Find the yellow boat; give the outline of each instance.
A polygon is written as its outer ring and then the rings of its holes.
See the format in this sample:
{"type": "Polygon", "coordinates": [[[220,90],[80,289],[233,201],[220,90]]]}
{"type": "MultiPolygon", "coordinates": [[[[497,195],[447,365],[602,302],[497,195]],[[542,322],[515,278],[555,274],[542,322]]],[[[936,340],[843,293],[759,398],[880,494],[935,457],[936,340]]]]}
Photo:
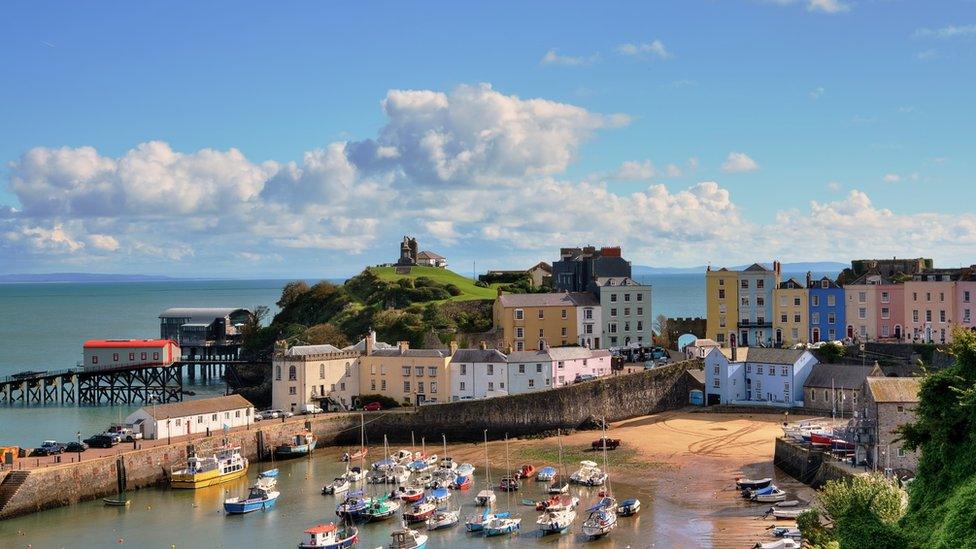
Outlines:
{"type": "Polygon", "coordinates": [[[240,447],[230,447],[219,449],[213,456],[203,457],[193,455],[188,458],[187,468],[172,470],[171,481],[171,487],[175,489],[197,489],[215,485],[243,477],[247,474],[249,464],[247,459],[240,454],[240,447]]]}

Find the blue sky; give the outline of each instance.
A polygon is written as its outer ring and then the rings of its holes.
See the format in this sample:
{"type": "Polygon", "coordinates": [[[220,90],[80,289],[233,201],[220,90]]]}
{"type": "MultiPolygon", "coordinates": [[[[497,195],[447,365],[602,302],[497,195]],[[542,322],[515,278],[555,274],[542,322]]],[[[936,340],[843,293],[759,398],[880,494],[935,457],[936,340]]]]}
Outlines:
{"type": "Polygon", "coordinates": [[[774,0],[648,3],[493,3],[483,6],[431,3],[239,5],[234,3],[100,4],[34,2],[8,8],[0,26],[0,162],[0,272],[92,271],[261,276],[338,276],[393,257],[400,236],[407,233],[459,263],[508,268],[554,257],[560,245],[621,243],[634,263],[673,266],[769,260],[845,260],[854,255],[926,255],[948,264],[969,264],[976,239],[974,164],[976,2],[925,3],[900,1],[774,0]],[[400,97],[398,89],[428,93],[400,97]]]}

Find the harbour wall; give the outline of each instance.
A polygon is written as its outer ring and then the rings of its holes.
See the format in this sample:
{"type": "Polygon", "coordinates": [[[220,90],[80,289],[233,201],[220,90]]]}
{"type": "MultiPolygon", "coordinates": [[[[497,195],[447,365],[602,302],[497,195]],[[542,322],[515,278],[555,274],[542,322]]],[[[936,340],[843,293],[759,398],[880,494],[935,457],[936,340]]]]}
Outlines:
{"type": "Polygon", "coordinates": [[[774,465],[791,476],[807,485],[818,488],[830,480],[838,480],[852,477],[855,473],[848,467],[831,458],[827,452],[790,441],[783,438],[777,438],[775,443],[774,458],[774,465]]]}
{"type": "MultiPolygon", "coordinates": [[[[595,420],[615,421],[682,407],[688,404],[688,369],[701,367],[701,361],[690,360],[651,370],[599,379],[543,392],[425,406],[412,410],[397,410],[364,414],[367,439],[374,444],[387,435],[391,441],[410,441],[412,430],[417,440],[439,441],[443,434],[452,442],[480,441],[486,428],[491,438],[538,435],[559,429],[593,428],[595,420]]],[[[320,446],[345,444],[358,445],[360,434],[360,413],[338,413],[281,422],[272,420],[255,423],[246,428],[165,444],[124,451],[117,454],[31,470],[23,483],[0,510],[1,519],[113,495],[116,491],[117,461],[121,456],[126,475],[126,488],[130,490],[167,484],[172,468],[186,465],[187,444],[193,444],[199,454],[210,454],[227,439],[229,444],[239,446],[250,460],[259,459],[259,447],[266,453],[276,445],[286,442],[308,427],[317,435],[320,446]]]]}

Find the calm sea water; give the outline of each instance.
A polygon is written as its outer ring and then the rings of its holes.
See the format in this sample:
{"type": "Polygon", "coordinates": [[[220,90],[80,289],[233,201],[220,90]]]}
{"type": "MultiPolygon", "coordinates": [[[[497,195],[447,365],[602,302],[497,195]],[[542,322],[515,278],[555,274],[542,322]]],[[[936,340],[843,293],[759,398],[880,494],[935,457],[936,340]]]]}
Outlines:
{"type": "MultiPolygon", "coordinates": [[[[170,307],[270,306],[273,310],[286,280],[239,280],[235,281],[193,281],[67,284],[0,284],[0,377],[26,370],[54,370],[72,367],[81,361],[83,341],[96,338],[150,338],[159,336],[158,314],[170,307]]],[[[78,431],[85,437],[128,415],[136,407],[49,407],[0,407],[0,443],[37,445],[44,439],[74,440],[78,431]]],[[[700,316],[704,314],[704,282],[701,274],[640,277],[641,281],[653,285],[653,315],[700,316]]],[[[193,386],[187,379],[187,387],[200,395],[221,394],[224,386],[214,380],[206,384],[198,379],[193,386]]]]}

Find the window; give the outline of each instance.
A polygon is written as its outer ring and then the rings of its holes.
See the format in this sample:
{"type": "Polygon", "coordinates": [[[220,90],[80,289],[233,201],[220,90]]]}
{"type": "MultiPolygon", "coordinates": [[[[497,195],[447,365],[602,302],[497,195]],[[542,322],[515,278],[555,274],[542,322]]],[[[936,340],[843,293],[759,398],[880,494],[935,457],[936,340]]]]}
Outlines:
{"type": "Polygon", "coordinates": [[[882,327],[881,333],[882,337],[888,337],[889,335],[889,326],[885,323],[882,327]]]}
{"type": "Polygon", "coordinates": [[[119,360],[119,354],[117,353],[113,353],[113,359],[111,359],[115,362],[118,362],[119,360]]]}
{"type": "Polygon", "coordinates": [[[819,324],[820,320],[819,313],[815,312],[811,314],[811,323],[814,324],[819,324]]]}
{"type": "Polygon", "coordinates": [[[831,295],[827,295],[827,306],[832,307],[836,305],[836,301],[835,296],[831,295]]]}
{"type": "Polygon", "coordinates": [[[371,380],[370,387],[372,391],[375,391],[376,389],[376,380],[371,380]]]}
{"type": "Polygon", "coordinates": [[[387,387],[387,381],[384,379],[382,379],[381,382],[381,390],[385,391],[387,387]]]}
{"type": "Polygon", "coordinates": [[[821,288],[825,289],[829,288],[829,282],[826,280],[821,280],[821,288]]]}
{"type": "Polygon", "coordinates": [[[340,389],[341,391],[345,391],[346,389],[346,384],[345,382],[341,382],[340,385],[340,389]]]}
{"type": "Polygon", "coordinates": [[[429,367],[428,370],[428,376],[431,377],[436,377],[437,375],[437,367],[429,367]]]}
{"type": "Polygon", "coordinates": [[[638,316],[643,316],[643,309],[642,307],[638,307],[636,310],[637,317],[638,316]]]}
{"type": "Polygon", "coordinates": [[[230,419],[230,414],[229,412],[225,412],[225,419],[230,419]]]}
{"type": "Polygon", "coordinates": [[[858,318],[861,319],[866,319],[867,315],[866,314],[866,308],[862,307],[861,306],[858,310],[858,318]]]}
{"type": "Polygon", "coordinates": [[[930,292],[926,292],[926,301],[929,302],[931,301],[931,294],[930,292]]]}
{"type": "Polygon", "coordinates": [[[617,324],[615,323],[609,323],[608,326],[608,332],[612,334],[617,333],[617,324]]]}
{"type": "Polygon", "coordinates": [[[835,329],[832,328],[828,330],[828,337],[831,341],[836,340],[836,333],[835,329]]]}
{"type": "Polygon", "coordinates": [[[811,306],[816,307],[820,306],[819,305],[819,296],[815,295],[814,295],[812,296],[811,297],[811,306]]]}
{"type": "Polygon", "coordinates": [[[757,365],[756,369],[756,373],[759,374],[763,374],[764,372],[764,367],[761,365],[757,365]]]}
{"type": "Polygon", "coordinates": [[[523,309],[515,309],[514,313],[515,317],[515,320],[523,320],[524,316],[524,312],[523,309]]]}
{"type": "Polygon", "coordinates": [[[940,302],[944,302],[944,296],[945,296],[944,292],[940,292],[939,296],[939,300],[940,302]]]}
{"type": "Polygon", "coordinates": [[[882,307],[881,311],[881,315],[882,319],[889,319],[890,317],[890,309],[886,307],[882,307]]]}
{"type": "Polygon", "coordinates": [[[488,384],[488,389],[489,391],[493,391],[494,389],[494,383],[493,381],[489,381],[488,384]]]}
{"type": "Polygon", "coordinates": [[[788,320],[788,315],[786,314],[781,314],[780,317],[780,322],[785,324],[788,320]]]}
{"type": "Polygon", "coordinates": [[[757,316],[756,322],[761,325],[765,323],[765,318],[762,316],[757,316]]]}
{"type": "Polygon", "coordinates": [[[971,321],[971,311],[969,308],[965,308],[967,309],[964,309],[963,320],[964,323],[970,323],[971,321]]]}
{"type": "Polygon", "coordinates": [[[203,423],[203,419],[201,414],[199,417],[198,415],[197,422],[198,424],[202,424],[203,423]]]}
{"type": "Polygon", "coordinates": [[[540,308],[537,315],[538,319],[544,319],[544,309],[540,308]]]}
{"type": "Polygon", "coordinates": [[[568,335],[568,331],[567,327],[562,327],[561,330],[561,335],[562,337],[566,337],[568,335]]]}
{"type": "Polygon", "coordinates": [[[629,303],[631,295],[630,293],[626,293],[625,295],[624,293],[624,301],[629,303]]]}
{"type": "Polygon", "coordinates": [[[798,328],[792,328],[791,331],[791,337],[793,341],[795,341],[799,339],[798,332],[798,328]]]}
{"type": "Polygon", "coordinates": [[[940,310],[940,323],[945,323],[946,321],[946,311],[944,310],[940,310]]]}
{"type": "Polygon", "coordinates": [[[638,320],[637,323],[637,331],[642,331],[643,329],[643,322],[640,320],[638,320]]]}
{"type": "Polygon", "coordinates": [[[592,308],[586,308],[584,311],[584,318],[587,320],[592,320],[593,316],[593,312],[592,308]]]}
{"type": "Polygon", "coordinates": [[[611,308],[610,311],[610,317],[616,317],[617,315],[617,309],[615,308],[611,308]]]}
{"type": "Polygon", "coordinates": [[[765,306],[764,299],[763,297],[757,297],[756,299],[756,303],[757,307],[763,307],[765,306]]]}
{"type": "Polygon", "coordinates": [[[557,364],[558,368],[560,369],[564,368],[564,363],[563,361],[559,361],[557,364]]]}
{"type": "Polygon", "coordinates": [[[781,368],[781,376],[788,376],[788,367],[784,366],[782,367],[781,368]]]}
{"type": "Polygon", "coordinates": [[[466,364],[461,364],[459,370],[460,368],[460,375],[466,375],[466,364]]]}
{"type": "Polygon", "coordinates": [[[759,289],[763,289],[764,287],[764,282],[766,282],[762,279],[758,279],[756,283],[756,288],[759,289]]]}
{"type": "Polygon", "coordinates": [[[593,332],[593,325],[591,324],[586,324],[584,330],[586,334],[592,334],[593,332]]]}
{"type": "Polygon", "coordinates": [[[417,386],[417,392],[420,393],[424,393],[424,384],[422,381],[418,381],[417,386]]]}
{"type": "Polygon", "coordinates": [[[780,297],[780,306],[785,308],[786,306],[787,308],[787,296],[784,295],[780,297]]]}
{"type": "Polygon", "coordinates": [[[863,303],[867,302],[866,296],[867,296],[866,292],[862,291],[858,293],[858,302],[863,303]]]}
{"type": "Polygon", "coordinates": [[[241,412],[242,411],[239,410],[235,411],[235,416],[236,418],[240,418],[241,416],[241,412]]]}
{"type": "Polygon", "coordinates": [[[539,331],[539,338],[543,338],[545,337],[544,333],[544,329],[542,328],[540,328],[539,331]]]}
{"type": "Polygon", "coordinates": [[[160,356],[159,352],[154,352],[153,355],[153,360],[159,360],[160,356]]]}
{"type": "Polygon", "coordinates": [[[520,374],[524,374],[525,372],[525,365],[523,364],[519,364],[518,367],[518,373],[520,374]]]}
{"type": "Polygon", "coordinates": [[[325,364],[320,364],[319,371],[320,380],[325,378],[325,364]]]}
{"type": "Polygon", "coordinates": [[[716,378],[716,379],[713,380],[713,387],[718,388],[720,388],[720,380],[716,378]]]}
{"type": "Polygon", "coordinates": [[[630,327],[630,323],[629,321],[625,321],[624,326],[624,330],[625,332],[629,332],[631,328],[630,327]]]}
{"type": "Polygon", "coordinates": [[[801,305],[801,298],[797,297],[795,297],[793,302],[794,306],[798,306],[797,307],[801,305]]]}
{"type": "Polygon", "coordinates": [[[563,319],[567,319],[568,317],[567,309],[562,309],[561,312],[561,318],[563,319]]]}
{"type": "Polygon", "coordinates": [[[746,364],[745,369],[746,373],[751,373],[752,369],[750,364],[746,364]]]}
{"type": "Polygon", "coordinates": [[[403,384],[403,392],[407,393],[410,392],[411,387],[410,382],[411,381],[404,381],[403,384]]]}
{"type": "Polygon", "coordinates": [[[542,373],[542,365],[541,363],[537,363],[536,366],[536,372],[538,373],[542,373]]]}
{"type": "Polygon", "coordinates": [[[135,360],[135,354],[134,352],[130,352],[129,355],[129,360],[131,361],[135,360]]]}
{"type": "Polygon", "coordinates": [[[91,359],[91,363],[94,364],[98,364],[98,356],[96,355],[92,355],[91,359]]]}
{"type": "Polygon", "coordinates": [[[295,386],[290,386],[289,389],[289,395],[295,395],[297,394],[297,390],[295,386]]]}
{"type": "Polygon", "coordinates": [[[141,360],[147,360],[147,354],[146,352],[142,352],[141,355],[141,360]]]}
{"type": "Polygon", "coordinates": [[[330,384],[330,393],[333,392],[335,392],[336,388],[336,386],[333,382],[333,384],[330,384]]]}
{"type": "Polygon", "coordinates": [[[916,308],[912,313],[913,317],[913,321],[914,323],[918,323],[919,321],[919,312],[916,308]]]}
{"type": "Polygon", "coordinates": [[[297,380],[297,372],[296,367],[293,365],[289,367],[289,381],[293,381],[297,380]]]}
{"type": "Polygon", "coordinates": [[[492,364],[487,364],[487,366],[486,371],[487,375],[494,375],[494,365],[492,364]]]}
{"type": "Polygon", "coordinates": [[[930,310],[926,310],[926,315],[925,313],[926,321],[927,322],[931,322],[932,320],[932,311],[930,310]]]}
{"type": "Polygon", "coordinates": [[[418,377],[423,377],[424,373],[424,367],[422,366],[417,366],[415,369],[415,376],[418,377]]]}
{"type": "Polygon", "coordinates": [[[720,367],[719,365],[715,365],[713,368],[714,375],[720,375],[720,367]]]}
{"type": "Polygon", "coordinates": [[[798,323],[801,322],[801,315],[799,314],[794,314],[793,321],[794,323],[798,323]]]}
{"type": "Polygon", "coordinates": [[[281,367],[282,366],[278,365],[276,367],[276,372],[275,379],[279,381],[282,379],[281,372],[281,367]]]}
{"type": "MultiPolygon", "coordinates": [[[[724,328],[725,326],[726,328],[726,316],[722,315],[724,316],[720,316],[719,321],[720,327],[724,328]]],[[[718,333],[719,337],[723,337],[725,335],[723,334],[719,334],[718,333]]]]}
{"type": "Polygon", "coordinates": [[[725,299],[726,296],[725,291],[724,289],[719,289],[718,292],[718,298],[721,299],[725,299]]]}
{"type": "Polygon", "coordinates": [[[865,325],[861,325],[859,331],[860,337],[865,338],[867,337],[867,328],[865,325]]]}
{"type": "Polygon", "coordinates": [[[524,337],[524,328],[520,327],[516,327],[515,330],[515,337],[518,339],[523,339],[524,337]]]}
{"type": "Polygon", "coordinates": [[[631,312],[630,313],[631,309],[628,307],[627,306],[624,310],[624,316],[630,316],[631,312]]]}
{"type": "Polygon", "coordinates": [[[748,280],[744,279],[740,281],[740,287],[743,289],[747,289],[749,288],[749,284],[748,280]]]}
{"type": "Polygon", "coordinates": [[[827,319],[828,317],[828,324],[835,324],[836,322],[836,317],[834,313],[829,313],[827,319]]]}
{"type": "Polygon", "coordinates": [[[881,302],[884,303],[889,303],[890,301],[890,296],[889,292],[885,291],[884,291],[882,292],[881,293],[881,302]]]}
{"type": "Polygon", "coordinates": [[[534,379],[531,379],[531,377],[528,381],[528,387],[530,388],[534,388],[534,379]]]}
{"type": "Polygon", "coordinates": [[[525,350],[524,349],[524,342],[522,341],[517,341],[516,344],[516,350],[521,351],[525,350]]]}
{"type": "Polygon", "coordinates": [[[971,298],[970,291],[964,291],[963,294],[963,301],[968,304],[971,300],[971,298]]]}
{"type": "Polygon", "coordinates": [[[643,294],[638,292],[636,295],[636,301],[641,302],[639,301],[643,301],[642,296],[643,298],[643,294]]]}
{"type": "Polygon", "coordinates": [[[744,297],[740,299],[740,305],[743,307],[749,307],[749,299],[746,297],[744,297]]]}
{"type": "Polygon", "coordinates": [[[463,391],[464,389],[465,391],[465,382],[463,381],[461,381],[459,385],[459,389],[463,391]]]}

